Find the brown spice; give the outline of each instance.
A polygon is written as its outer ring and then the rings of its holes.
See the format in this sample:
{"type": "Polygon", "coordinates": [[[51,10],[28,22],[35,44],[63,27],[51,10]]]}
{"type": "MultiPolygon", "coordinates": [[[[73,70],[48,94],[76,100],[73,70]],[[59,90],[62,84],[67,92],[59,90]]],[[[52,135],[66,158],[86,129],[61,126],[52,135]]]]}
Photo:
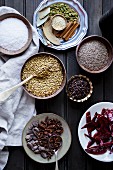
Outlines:
{"type": "Polygon", "coordinates": [[[70,40],[68,39],[72,37],[75,32],[75,31],[79,25],[79,23],[76,23],[76,25],[74,25],[72,29],[67,36],[67,37],[64,38],[65,40],[66,41],[70,40]]]}
{"type": "Polygon", "coordinates": [[[73,22],[69,22],[67,25],[67,26],[63,32],[61,33],[59,37],[61,38],[66,34],[68,30],[73,24],[73,22]]]}
{"type": "Polygon", "coordinates": [[[75,27],[76,23],[76,22],[75,20],[72,26],[71,26],[63,37],[63,39],[65,39],[73,29],[75,27]]]}

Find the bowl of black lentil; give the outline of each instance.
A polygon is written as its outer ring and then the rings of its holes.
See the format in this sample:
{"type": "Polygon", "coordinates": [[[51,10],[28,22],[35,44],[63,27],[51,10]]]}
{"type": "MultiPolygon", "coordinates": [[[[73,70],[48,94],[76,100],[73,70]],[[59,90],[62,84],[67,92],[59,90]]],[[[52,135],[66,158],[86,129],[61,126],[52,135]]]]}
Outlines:
{"type": "Polygon", "coordinates": [[[23,85],[24,90],[31,96],[38,99],[48,99],[53,97],[60,93],[63,89],[65,85],[66,81],[66,71],[64,66],[60,59],[51,53],[41,52],[30,57],[24,64],[21,71],[21,78],[22,82],[24,80],[31,75],[37,75],[33,77],[33,78],[23,85]],[[46,74],[43,74],[44,71],[41,71],[45,69],[46,74]]]}
{"type": "Polygon", "coordinates": [[[67,95],[69,98],[70,99],[76,102],[82,102],[86,101],[90,96],[91,98],[91,95],[93,91],[93,87],[92,83],[89,79],[89,78],[83,75],[75,75],[71,77],[68,81],[66,89],[67,95]]]}
{"type": "Polygon", "coordinates": [[[90,73],[100,73],[104,71],[109,68],[109,67],[112,63],[113,59],[113,49],[109,41],[106,39],[100,36],[94,35],[90,36],[89,36],[82,40],[82,42],[77,46],[76,53],[76,58],[79,65],[82,69],[90,73]]]}

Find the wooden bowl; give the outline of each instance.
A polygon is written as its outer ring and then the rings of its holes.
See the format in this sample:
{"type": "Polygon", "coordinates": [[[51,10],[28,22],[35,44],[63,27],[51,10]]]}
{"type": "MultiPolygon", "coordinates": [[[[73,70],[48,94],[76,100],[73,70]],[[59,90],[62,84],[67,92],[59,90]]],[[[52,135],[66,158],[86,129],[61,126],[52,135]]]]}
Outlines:
{"type": "Polygon", "coordinates": [[[29,22],[26,18],[21,15],[14,13],[8,13],[0,16],[0,21],[1,21],[8,18],[16,18],[22,21],[26,26],[28,30],[28,39],[25,45],[20,49],[19,50],[13,51],[8,50],[1,47],[0,48],[0,52],[7,55],[16,55],[21,53],[25,51],[29,46],[32,40],[32,30],[31,26],[29,22]]]}
{"type": "MultiPolygon", "coordinates": [[[[82,69],[90,73],[100,73],[104,71],[109,68],[109,67],[112,63],[113,59],[113,49],[109,41],[106,39],[100,36],[94,35],[90,36],[89,36],[83,39],[79,45],[77,46],[76,51],[76,58],[79,65],[82,69]],[[95,40],[102,43],[106,48],[107,50],[108,56],[108,60],[106,61],[107,63],[104,67],[98,70],[91,70],[82,65],[79,60],[79,54],[78,56],[79,52],[79,50],[80,50],[82,46],[83,48],[83,45],[89,42],[95,41],[95,40]]],[[[92,56],[93,58],[93,54],[92,52],[92,56]]]]}
{"type": "Polygon", "coordinates": [[[24,84],[23,86],[24,90],[32,97],[38,99],[49,99],[56,96],[58,94],[62,91],[65,85],[66,81],[66,70],[62,62],[59,58],[54,55],[50,53],[45,52],[42,52],[38,53],[32,56],[28,59],[27,59],[22,68],[21,73],[21,81],[22,79],[22,75],[23,69],[25,65],[28,61],[34,57],[40,57],[42,55],[50,56],[56,59],[57,59],[61,66],[62,67],[63,79],[61,86],[56,92],[49,96],[45,97],[36,96],[28,91],[25,86],[24,84]]]}

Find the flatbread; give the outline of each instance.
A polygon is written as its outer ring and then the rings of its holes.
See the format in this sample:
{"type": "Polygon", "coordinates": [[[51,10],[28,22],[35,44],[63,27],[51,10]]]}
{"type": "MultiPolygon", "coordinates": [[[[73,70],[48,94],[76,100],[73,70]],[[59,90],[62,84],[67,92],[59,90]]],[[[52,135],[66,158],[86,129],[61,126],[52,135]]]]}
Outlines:
{"type": "Polygon", "coordinates": [[[43,28],[43,31],[46,38],[52,43],[56,45],[60,45],[60,40],[54,35],[52,31],[51,20],[50,20],[46,22],[42,28],[43,28]]]}

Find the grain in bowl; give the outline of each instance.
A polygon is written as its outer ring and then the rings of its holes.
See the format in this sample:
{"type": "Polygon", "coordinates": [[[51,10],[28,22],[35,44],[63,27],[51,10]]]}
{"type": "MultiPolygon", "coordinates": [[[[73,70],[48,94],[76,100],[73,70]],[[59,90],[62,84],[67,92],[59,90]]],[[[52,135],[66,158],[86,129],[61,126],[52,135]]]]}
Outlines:
{"type": "Polygon", "coordinates": [[[112,47],[110,43],[104,38],[99,36],[93,35],[95,36],[90,36],[86,38],[81,42],[77,48],[76,52],[77,60],[80,66],[86,71],[93,73],[97,73],[105,71],[110,65],[112,62],[112,47]]]}
{"type": "Polygon", "coordinates": [[[22,69],[21,78],[23,80],[24,80],[31,75],[36,75],[24,85],[24,89],[31,95],[36,98],[43,99],[45,99],[53,97],[59,93],[63,88],[65,84],[66,78],[65,74],[65,69],[61,61],[55,56],[51,54],[47,53],[40,53],[33,56],[26,61],[22,69]]]}

